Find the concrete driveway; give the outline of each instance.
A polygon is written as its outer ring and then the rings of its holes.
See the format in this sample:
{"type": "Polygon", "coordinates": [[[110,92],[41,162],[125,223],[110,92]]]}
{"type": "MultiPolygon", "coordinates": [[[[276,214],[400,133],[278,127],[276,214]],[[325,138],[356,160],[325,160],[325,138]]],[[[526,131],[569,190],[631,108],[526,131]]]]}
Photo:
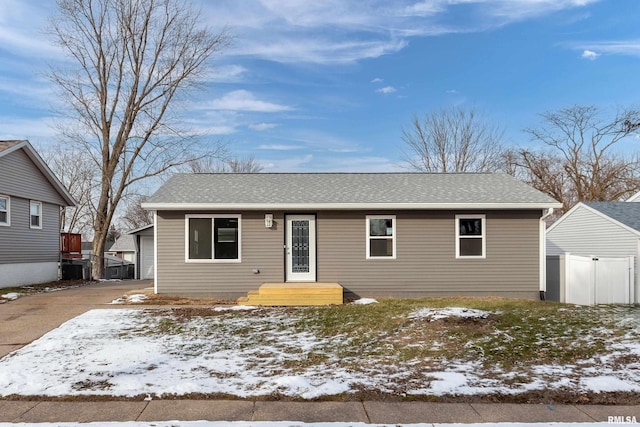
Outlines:
{"type": "Polygon", "coordinates": [[[107,304],[129,291],[152,286],[152,280],[133,280],[118,282],[101,282],[81,287],[22,297],[16,300],[0,305],[0,358],[40,337],[70,319],[91,309],[97,308],[114,307],[107,304]]]}

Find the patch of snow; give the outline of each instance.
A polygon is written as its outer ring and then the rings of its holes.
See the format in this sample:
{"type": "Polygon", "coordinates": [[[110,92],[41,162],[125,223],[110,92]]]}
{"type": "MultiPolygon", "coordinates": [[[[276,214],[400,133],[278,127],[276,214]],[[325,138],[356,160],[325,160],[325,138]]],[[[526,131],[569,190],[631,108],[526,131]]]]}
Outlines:
{"type": "Polygon", "coordinates": [[[108,304],[116,304],[135,303],[139,303],[143,302],[149,298],[147,295],[143,294],[132,294],[115,299],[108,304]]]}
{"type": "Polygon", "coordinates": [[[353,301],[353,304],[361,305],[365,305],[378,303],[378,301],[372,298],[360,298],[360,299],[353,301]]]}
{"type": "Polygon", "coordinates": [[[217,306],[212,309],[217,312],[228,311],[248,311],[257,309],[260,307],[254,306],[241,306],[236,305],[232,306],[217,306]]]}
{"type": "Polygon", "coordinates": [[[15,300],[20,297],[20,293],[16,292],[13,292],[9,293],[1,295],[0,296],[1,297],[8,300],[15,300]]]}
{"type": "Polygon", "coordinates": [[[636,382],[632,383],[616,377],[614,376],[607,376],[603,375],[601,376],[586,378],[582,378],[580,381],[582,388],[599,393],[600,392],[626,391],[631,392],[636,392],[640,391],[640,385],[636,382]]]}
{"type": "Polygon", "coordinates": [[[447,308],[434,309],[432,308],[421,308],[410,313],[408,317],[411,319],[428,319],[432,321],[453,317],[479,319],[485,319],[492,313],[487,311],[460,307],[449,307],[447,308]]]}
{"type": "Polygon", "coordinates": [[[123,280],[121,279],[97,279],[98,282],[120,282],[123,280]]]}

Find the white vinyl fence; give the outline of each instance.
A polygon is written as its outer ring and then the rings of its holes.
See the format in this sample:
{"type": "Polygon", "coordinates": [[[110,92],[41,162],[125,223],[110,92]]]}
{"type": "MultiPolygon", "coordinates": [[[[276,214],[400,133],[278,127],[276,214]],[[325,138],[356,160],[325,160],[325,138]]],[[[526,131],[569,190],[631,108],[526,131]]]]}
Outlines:
{"type": "Polygon", "coordinates": [[[585,305],[602,304],[630,304],[633,300],[634,278],[634,257],[613,258],[587,257],[567,254],[547,258],[547,292],[549,299],[568,303],[585,305]]]}

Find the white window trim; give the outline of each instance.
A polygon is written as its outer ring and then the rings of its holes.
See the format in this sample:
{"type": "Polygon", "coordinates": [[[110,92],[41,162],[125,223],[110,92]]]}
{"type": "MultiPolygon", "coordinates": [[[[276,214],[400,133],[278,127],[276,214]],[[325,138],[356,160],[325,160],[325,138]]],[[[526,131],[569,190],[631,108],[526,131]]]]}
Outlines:
{"type": "Polygon", "coordinates": [[[242,220],[240,214],[185,214],[185,263],[241,263],[242,233],[242,220]],[[217,218],[238,218],[238,259],[215,259],[215,242],[213,233],[215,232],[215,228],[213,222],[217,218]],[[189,218],[209,218],[212,222],[212,234],[211,238],[212,246],[211,253],[212,251],[212,259],[189,259],[189,218]]]}
{"type": "Polygon", "coordinates": [[[486,229],[486,215],[482,214],[463,214],[459,215],[455,215],[455,241],[456,259],[486,259],[486,240],[487,236],[486,229]],[[482,238],[482,255],[478,256],[468,256],[460,255],[460,238],[482,238]],[[460,236],[460,219],[481,219],[481,223],[482,233],[480,236],[460,236]]]}
{"type": "Polygon", "coordinates": [[[43,207],[42,202],[31,200],[30,199],[29,208],[29,224],[31,229],[42,229],[43,227],[43,207]],[[39,207],[39,225],[37,226],[32,225],[31,218],[31,206],[33,205],[38,205],[39,207]]]}
{"type": "Polygon", "coordinates": [[[366,245],[366,259],[379,260],[395,260],[397,252],[396,249],[397,232],[397,228],[396,215],[366,215],[365,227],[366,245]],[[370,236],[370,219],[392,219],[393,236],[370,236]],[[370,251],[370,240],[388,240],[390,237],[392,241],[392,246],[393,256],[371,256],[370,251]]]}
{"type": "Polygon", "coordinates": [[[0,226],[10,226],[11,220],[11,203],[10,196],[0,195],[0,198],[2,198],[6,200],[6,210],[7,217],[6,222],[0,222],[0,226]]]}

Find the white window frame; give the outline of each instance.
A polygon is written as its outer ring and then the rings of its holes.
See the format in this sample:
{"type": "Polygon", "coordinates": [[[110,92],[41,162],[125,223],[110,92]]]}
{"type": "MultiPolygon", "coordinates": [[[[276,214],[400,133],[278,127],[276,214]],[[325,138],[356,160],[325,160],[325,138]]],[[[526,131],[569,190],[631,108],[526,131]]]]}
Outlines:
{"type": "Polygon", "coordinates": [[[397,226],[396,215],[366,215],[365,227],[366,243],[366,259],[379,260],[395,260],[397,253],[396,249],[397,231],[397,226]],[[391,219],[392,223],[392,236],[370,236],[370,219],[391,219]],[[392,249],[393,253],[392,256],[372,256],[370,253],[370,240],[382,240],[392,240],[392,249]]]}
{"type": "Polygon", "coordinates": [[[459,215],[455,215],[455,239],[456,259],[486,259],[486,240],[487,236],[486,227],[486,215],[482,214],[463,214],[459,215]],[[482,255],[460,255],[460,240],[465,238],[474,239],[482,238],[482,255]],[[482,234],[479,236],[460,236],[460,219],[481,219],[481,226],[482,234]]]}
{"type": "Polygon", "coordinates": [[[5,212],[6,212],[6,221],[0,221],[0,226],[10,226],[11,220],[11,211],[10,207],[11,205],[10,196],[0,195],[0,199],[1,198],[6,200],[6,209],[0,211],[5,212]]]}
{"type": "Polygon", "coordinates": [[[31,200],[30,199],[29,208],[29,224],[31,229],[42,229],[43,227],[43,207],[42,202],[31,200]],[[31,210],[34,205],[38,206],[39,218],[39,222],[38,226],[34,226],[32,223],[32,218],[31,210]]]}
{"type": "Polygon", "coordinates": [[[185,214],[185,263],[241,263],[242,233],[242,220],[240,214],[185,214]],[[238,218],[238,258],[234,259],[215,259],[215,226],[214,222],[216,218],[238,218]],[[189,232],[189,218],[210,219],[212,223],[211,250],[212,259],[189,259],[189,241],[190,237],[189,232]]]}

